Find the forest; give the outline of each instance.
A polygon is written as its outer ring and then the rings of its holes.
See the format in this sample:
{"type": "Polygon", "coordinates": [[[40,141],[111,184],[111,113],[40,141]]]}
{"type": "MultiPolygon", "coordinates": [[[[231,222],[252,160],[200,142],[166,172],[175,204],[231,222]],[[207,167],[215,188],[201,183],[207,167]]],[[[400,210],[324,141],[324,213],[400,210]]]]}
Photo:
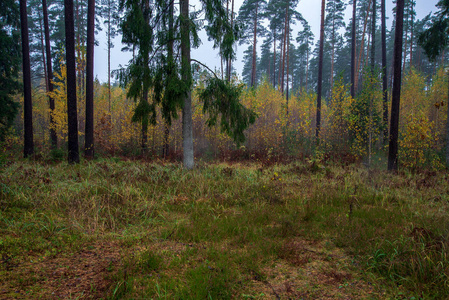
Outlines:
{"type": "Polygon", "coordinates": [[[314,35],[307,15],[300,14],[300,0],[229,0],[98,0],[1,0],[0,13],[0,299],[430,299],[449,298],[449,178],[447,171],[449,164],[449,0],[437,0],[434,12],[418,19],[416,0],[320,0],[320,36],[314,35]],[[191,54],[208,46],[218,53],[216,65],[208,65],[209,58],[191,54]],[[107,66],[107,82],[94,77],[95,62],[100,58],[107,66]],[[121,47],[121,53],[130,60],[114,69],[113,47],[121,47]],[[101,42],[107,55],[94,56],[101,42]],[[243,62],[237,61],[238,49],[244,49],[243,62]]]}

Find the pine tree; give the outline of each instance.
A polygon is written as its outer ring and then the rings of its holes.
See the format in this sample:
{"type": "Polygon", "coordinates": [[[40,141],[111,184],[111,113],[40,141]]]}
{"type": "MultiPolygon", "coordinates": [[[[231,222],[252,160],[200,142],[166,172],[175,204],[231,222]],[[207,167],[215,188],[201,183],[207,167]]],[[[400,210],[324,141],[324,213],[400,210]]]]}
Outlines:
{"type": "Polygon", "coordinates": [[[324,32],[325,10],[325,0],[322,0],[321,7],[321,18],[320,33],[319,60],[318,74],[317,97],[317,104],[316,127],[316,137],[318,140],[320,132],[321,128],[321,107],[322,85],[323,62],[324,40],[324,32]]]}
{"type": "Polygon", "coordinates": [[[385,0],[381,0],[381,27],[382,61],[382,80],[383,102],[383,124],[384,128],[383,135],[383,143],[386,144],[388,140],[388,96],[387,63],[386,40],[386,25],[385,4],[385,0]]]}
{"type": "Polygon", "coordinates": [[[298,51],[299,58],[302,63],[302,70],[300,70],[300,77],[301,87],[304,87],[307,92],[308,88],[309,70],[309,65],[311,46],[313,42],[314,36],[309,25],[305,22],[303,25],[303,30],[299,32],[296,40],[299,44],[298,51]]]}
{"type": "Polygon", "coordinates": [[[345,26],[344,19],[344,12],[346,8],[345,3],[341,0],[328,0],[326,8],[325,29],[328,31],[327,36],[329,36],[329,42],[331,46],[331,67],[329,84],[331,89],[333,85],[333,79],[335,75],[334,67],[335,65],[335,53],[337,44],[340,38],[339,29],[345,26]]]}
{"type": "Polygon", "coordinates": [[[114,46],[113,39],[118,36],[119,32],[119,20],[120,22],[119,13],[119,6],[117,0],[102,0],[99,12],[104,19],[103,23],[106,27],[106,34],[107,42],[106,42],[108,54],[107,53],[108,67],[108,94],[109,112],[111,115],[111,50],[114,46]]]}
{"type": "Polygon", "coordinates": [[[94,54],[95,32],[95,0],[88,0],[88,13],[87,36],[86,68],[86,107],[85,130],[85,142],[84,153],[87,158],[93,158],[94,154],[94,54]]]}
{"type": "Polygon", "coordinates": [[[79,163],[78,129],[76,86],[76,68],[75,45],[74,19],[73,0],[64,0],[65,16],[66,51],[67,77],[67,98],[68,132],[68,159],[69,163],[79,163]]]}
{"type": "Polygon", "coordinates": [[[32,106],[31,85],[31,71],[29,49],[28,23],[27,16],[27,7],[26,0],[20,0],[20,13],[22,44],[22,64],[23,74],[24,96],[24,157],[28,157],[34,153],[33,128],[32,106]]]}
{"type": "Polygon", "coordinates": [[[351,43],[351,94],[352,98],[355,98],[355,90],[356,82],[355,84],[356,79],[355,75],[356,69],[356,24],[357,20],[356,17],[356,13],[357,9],[356,0],[352,0],[353,2],[352,18],[351,43]]]}
{"type": "Polygon", "coordinates": [[[388,164],[388,170],[398,170],[398,135],[400,101],[401,83],[401,73],[402,51],[403,30],[404,8],[404,0],[398,0],[396,6],[396,23],[395,32],[394,55],[394,77],[392,99],[390,129],[388,164]]]}
{"type": "Polygon", "coordinates": [[[263,26],[261,21],[267,4],[266,0],[245,0],[241,6],[239,10],[238,22],[240,23],[242,27],[243,37],[240,42],[245,41],[246,43],[250,43],[252,51],[251,62],[251,73],[250,77],[249,86],[254,87],[257,81],[256,76],[257,56],[256,52],[257,46],[257,36],[263,36],[265,32],[265,28],[263,26]]]}

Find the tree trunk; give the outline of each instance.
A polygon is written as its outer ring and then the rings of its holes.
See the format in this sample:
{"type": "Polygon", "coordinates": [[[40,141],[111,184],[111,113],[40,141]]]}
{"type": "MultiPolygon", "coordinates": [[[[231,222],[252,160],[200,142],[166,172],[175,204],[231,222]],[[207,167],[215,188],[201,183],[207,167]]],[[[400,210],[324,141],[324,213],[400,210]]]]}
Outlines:
{"type": "Polygon", "coordinates": [[[189,87],[184,100],[184,106],[182,112],[183,148],[183,164],[186,169],[193,169],[194,165],[193,133],[193,126],[191,100],[191,92],[190,88],[192,79],[191,76],[190,53],[190,34],[189,11],[189,0],[181,0],[180,3],[181,27],[181,71],[183,80],[189,87]]]}
{"type": "Polygon", "coordinates": [[[403,65],[402,70],[405,71],[406,60],[407,54],[407,49],[408,49],[407,45],[407,41],[409,26],[408,27],[409,19],[409,14],[407,14],[407,17],[405,23],[406,28],[404,46],[403,65]]]}
{"type": "Polygon", "coordinates": [[[285,16],[284,34],[283,49],[282,64],[281,87],[281,91],[284,96],[284,87],[285,81],[284,83],[285,71],[286,52],[287,44],[289,39],[288,26],[288,8],[289,4],[287,1],[287,4],[285,16]]]}
{"type": "Polygon", "coordinates": [[[254,23],[253,45],[252,64],[251,83],[251,87],[253,87],[255,86],[256,78],[256,48],[257,38],[256,40],[257,34],[258,12],[258,8],[259,2],[256,2],[256,7],[254,23]]]}
{"type": "Polygon", "coordinates": [[[111,105],[111,10],[110,6],[106,9],[108,9],[108,29],[107,36],[108,42],[107,40],[108,46],[107,44],[108,54],[108,108],[110,116],[112,116],[111,105]]]}
{"type": "MultiPolygon", "coordinates": [[[[228,60],[228,72],[227,76],[229,82],[231,78],[232,68],[232,57],[229,57],[228,60]]],[[[231,17],[231,30],[233,30],[232,27],[233,29],[234,13],[234,0],[232,0],[231,17]]]]}
{"type": "MultiPolygon", "coordinates": [[[[447,110],[447,114],[446,131],[446,167],[449,167],[449,106],[448,104],[447,110]]],[[[449,69],[447,72],[448,81],[447,102],[445,102],[449,104],[449,69]]]]}
{"type": "Polygon", "coordinates": [[[388,141],[388,82],[387,69],[386,46],[386,27],[385,4],[385,0],[381,0],[381,32],[382,38],[381,36],[382,42],[382,73],[383,89],[382,87],[383,95],[383,122],[384,130],[383,134],[384,140],[385,145],[388,141]]]}
{"type": "Polygon", "coordinates": [[[358,84],[358,78],[360,70],[361,61],[362,59],[362,55],[364,52],[364,43],[365,39],[366,27],[368,22],[369,12],[371,5],[372,1],[370,0],[368,4],[368,8],[367,13],[365,18],[364,23],[362,38],[359,55],[358,57],[357,64],[355,72],[355,92],[357,92],[358,84]]]}
{"type": "MultiPolygon", "coordinates": [[[[43,6],[44,31],[45,35],[45,44],[47,65],[47,78],[48,92],[53,92],[53,76],[51,55],[50,40],[47,3],[46,0],[42,0],[43,6]]],[[[55,128],[56,128],[56,123],[54,119],[54,115],[55,107],[54,99],[50,96],[48,96],[49,100],[50,114],[50,130],[51,146],[54,150],[57,146],[57,136],[55,128]]]]}
{"type": "Polygon", "coordinates": [[[355,99],[355,70],[356,66],[355,62],[356,54],[356,0],[353,0],[353,5],[352,26],[352,31],[351,52],[351,97],[355,99]]]}
{"type": "MultiPolygon", "coordinates": [[[[173,52],[174,54],[174,1],[170,1],[169,11],[168,32],[169,36],[168,40],[167,49],[167,54],[169,66],[169,73],[170,71],[169,77],[171,77],[173,71],[174,57],[173,52]]],[[[170,126],[167,121],[165,121],[164,128],[164,133],[163,150],[162,157],[167,158],[169,154],[169,144],[170,126]]]]}
{"type": "Polygon", "coordinates": [[[410,46],[410,67],[412,67],[413,49],[414,30],[414,20],[413,9],[412,7],[411,17],[411,21],[410,25],[411,27],[410,46]]]}
{"type": "Polygon", "coordinates": [[[371,68],[372,72],[374,72],[375,64],[375,51],[376,41],[375,37],[376,33],[376,0],[373,0],[372,17],[372,29],[371,36],[372,34],[371,41],[371,68]]]}
{"type": "Polygon", "coordinates": [[[397,0],[396,9],[396,26],[395,30],[394,53],[394,78],[392,96],[391,116],[390,127],[389,153],[388,158],[388,170],[398,170],[398,132],[399,120],[400,104],[401,82],[402,43],[403,39],[403,26],[404,4],[404,0],[397,0]]]}
{"type": "Polygon", "coordinates": [[[307,40],[307,45],[306,62],[306,79],[305,88],[307,92],[308,90],[308,80],[309,64],[309,47],[308,42],[307,40]]]}
{"type": "MultiPolygon", "coordinates": [[[[286,67],[287,65],[286,72],[286,110],[287,122],[287,126],[289,126],[289,47],[290,43],[289,40],[289,36],[288,34],[287,53],[287,58],[286,67]]],[[[289,23],[288,22],[287,31],[289,35],[289,28],[290,30],[289,23]]]]}
{"type": "Polygon", "coordinates": [[[34,153],[33,125],[32,108],[31,81],[31,72],[29,50],[29,36],[28,31],[27,8],[26,0],[20,0],[20,15],[21,27],[22,49],[22,59],[24,94],[24,158],[28,157],[34,153]]]}
{"type": "Polygon", "coordinates": [[[276,88],[276,35],[274,32],[273,37],[274,46],[273,51],[274,49],[273,56],[273,88],[276,88]]]}
{"type": "Polygon", "coordinates": [[[321,15],[320,38],[319,55],[318,78],[317,101],[316,124],[316,136],[318,142],[321,128],[321,105],[322,83],[323,63],[324,41],[324,29],[325,7],[325,0],[322,0],[321,7],[321,15]]]}
{"type": "Polygon", "coordinates": [[[66,53],[67,75],[67,103],[68,125],[68,163],[79,163],[78,129],[76,84],[77,84],[75,48],[74,16],[73,5],[73,0],[64,0],[65,12],[65,22],[66,44],[66,53]]]}
{"type": "Polygon", "coordinates": [[[332,22],[332,40],[331,45],[332,49],[331,54],[331,64],[330,81],[330,95],[332,96],[333,89],[333,85],[334,67],[335,47],[335,19],[333,19],[332,22]]]}
{"type": "Polygon", "coordinates": [[[85,150],[84,148],[85,157],[89,158],[93,158],[94,154],[94,60],[95,26],[95,0],[88,0],[88,14],[87,35],[86,64],[87,73],[86,74],[86,103],[85,136],[85,150]]]}
{"type": "Polygon", "coordinates": [[[44,76],[46,88],[46,92],[48,93],[48,79],[46,63],[45,51],[44,36],[44,31],[42,21],[42,17],[40,13],[40,11],[38,11],[39,22],[40,30],[40,34],[41,50],[42,60],[44,72],[44,76]]]}
{"type": "Polygon", "coordinates": [[[282,36],[280,48],[279,60],[279,64],[278,79],[277,83],[279,87],[279,90],[281,90],[281,75],[283,75],[282,64],[283,52],[284,40],[284,36],[282,36]]]}

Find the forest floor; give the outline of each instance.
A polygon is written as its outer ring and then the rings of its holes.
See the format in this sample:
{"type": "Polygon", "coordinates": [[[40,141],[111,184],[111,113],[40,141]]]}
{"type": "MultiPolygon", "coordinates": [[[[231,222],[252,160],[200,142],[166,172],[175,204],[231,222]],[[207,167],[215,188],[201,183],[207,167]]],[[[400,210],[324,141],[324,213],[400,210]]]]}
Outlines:
{"type": "Polygon", "coordinates": [[[330,299],[390,299],[447,298],[449,294],[449,262],[448,258],[449,232],[449,176],[446,172],[394,173],[367,169],[362,166],[308,161],[266,166],[259,163],[199,163],[193,171],[183,170],[180,164],[159,161],[149,162],[115,158],[101,158],[71,166],[64,162],[17,160],[0,166],[0,299],[330,299]]]}

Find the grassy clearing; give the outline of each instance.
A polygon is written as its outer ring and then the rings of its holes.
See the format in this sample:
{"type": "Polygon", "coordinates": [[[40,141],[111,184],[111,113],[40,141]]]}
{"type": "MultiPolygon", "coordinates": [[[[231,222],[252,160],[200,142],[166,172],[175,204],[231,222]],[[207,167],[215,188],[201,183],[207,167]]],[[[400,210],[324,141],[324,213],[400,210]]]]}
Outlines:
{"type": "Polygon", "coordinates": [[[186,171],[176,164],[161,162],[150,163],[113,158],[86,161],[74,166],[63,163],[50,164],[33,161],[17,161],[2,168],[0,175],[0,299],[22,298],[111,299],[163,298],[168,299],[272,299],[405,298],[445,298],[449,297],[448,224],[449,177],[446,173],[397,174],[368,170],[361,167],[299,163],[266,167],[255,164],[201,164],[193,171],[186,171]]]}

